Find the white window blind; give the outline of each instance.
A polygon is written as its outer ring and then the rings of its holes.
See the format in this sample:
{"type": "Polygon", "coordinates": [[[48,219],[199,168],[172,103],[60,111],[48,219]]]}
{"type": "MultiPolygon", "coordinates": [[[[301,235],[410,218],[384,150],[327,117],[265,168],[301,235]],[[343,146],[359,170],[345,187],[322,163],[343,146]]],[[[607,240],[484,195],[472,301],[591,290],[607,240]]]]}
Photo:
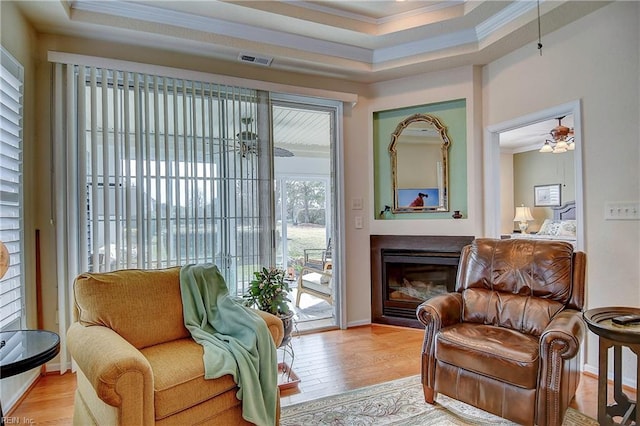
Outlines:
{"type": "Polygon", "coordinates": [[[23,83],[23,68],[4,48],[0,48],[1,59],[0,64],[0,239],[7,246],[10,256],[10,266],[6,274],[0,278],[0,330],[21,328],[23,321],[23,251],[23,198],[22,175],[23,83]]]}
{"type": "Polygon", "coordinates": [[[159,268],[190,263],[215,263],[220,268],[232,293],[242,294],[251,279],[253,271],[271,263],[272,254],[264,249],[263,239],[271,240],[271,229],[265,229],[264,215],[269,216],[272,192],[260,190],[270,181],[270,171],[262,157],[269,154],[267,140],[257,136],[258,121],[269,118],[259,116],[259,93],[254,90],[137,73],[82,66],[66,66],[66,92],[75,94],[66,98],[66,111],[76,111],[76,122],[65,130],[66,136],[77,140],[77,180],[82,183],[74,189],[84,209],[78,212],[78,229],[87,230],[78,238],[79,270],[104,271],[126,268],[159,268]]]}

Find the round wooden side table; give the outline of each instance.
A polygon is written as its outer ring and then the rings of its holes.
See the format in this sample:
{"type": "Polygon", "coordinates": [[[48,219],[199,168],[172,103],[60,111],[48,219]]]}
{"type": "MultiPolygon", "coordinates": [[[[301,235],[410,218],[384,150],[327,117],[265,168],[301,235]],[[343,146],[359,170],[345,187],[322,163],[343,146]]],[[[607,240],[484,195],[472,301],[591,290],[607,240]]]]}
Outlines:
{"type": "Polygon", "coordinates": [[[582,314],[590,330],[599,336],[598,391],[598,421],[600,425],[628,424],[629,420],[634,420],[636,425],[640,425],[640,412],[637,408],[640,403],[640,394],[636,391],[636,401],[631,399],[622,391],[622,347],[625,346],[635,353],[637,361],[637,371],[640,372],[640,323],[621,325],[615,324],[612,319],[619,316],[634,314],[640,315],[640,309],[631,307],[602,307],[588,310],[582,314]],[[615,404],[607,405],[608,355],[608,350],[612,346],[614,350],[614,375],[613,379],[615,404]],[[613,417],[623,417],[620,423],[614,422],[613,417]]]}

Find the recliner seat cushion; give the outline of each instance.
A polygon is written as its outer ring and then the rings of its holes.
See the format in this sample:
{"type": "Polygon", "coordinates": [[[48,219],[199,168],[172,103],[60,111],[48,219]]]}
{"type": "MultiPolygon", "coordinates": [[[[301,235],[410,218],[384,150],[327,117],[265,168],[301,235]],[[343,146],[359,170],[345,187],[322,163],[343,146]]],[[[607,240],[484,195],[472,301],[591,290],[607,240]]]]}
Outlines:
{"type": "MultiPolygon", "coordinates": [[[[237,386],[230,374],[217,379],[209,380],[204,380],[203,347],[190,338],[186,338],[149,347],[141,350],[151,365],[154,378],[154,395],[155,419],[159,420],[195,406],[214,397],[233,389],[237,390],[237,386]]],[[[238,400],[234,398],[229,408],[238,404],[238,400]]],[[[227,407],[220,407],[221,412],[227,407]]]]}
{"type": "Polygon", "coordinates": [[[506,328],[489,325],[470,323],[459,323],[441,330],[436,337],[435,355],[438,360],[444,362],[527,389],[536,388],[537,383],[539,360],[539,345],[536,337],[506,328]]]}

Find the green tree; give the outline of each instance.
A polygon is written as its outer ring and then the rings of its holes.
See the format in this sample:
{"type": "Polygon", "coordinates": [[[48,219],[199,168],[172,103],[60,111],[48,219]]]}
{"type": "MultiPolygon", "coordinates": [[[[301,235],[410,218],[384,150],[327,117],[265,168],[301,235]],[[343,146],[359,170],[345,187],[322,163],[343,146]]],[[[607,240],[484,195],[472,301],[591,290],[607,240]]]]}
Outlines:
{"type": "Polygon", "coordinates": [[[323,209],[325,205],[325,184],[321,181],[289,181],[287,189],[288,203],[288,216],[293,220],[294,224],[299,220],[303,223],[313,223],[313,215],[310,213],[315,209],[323,209]]]}

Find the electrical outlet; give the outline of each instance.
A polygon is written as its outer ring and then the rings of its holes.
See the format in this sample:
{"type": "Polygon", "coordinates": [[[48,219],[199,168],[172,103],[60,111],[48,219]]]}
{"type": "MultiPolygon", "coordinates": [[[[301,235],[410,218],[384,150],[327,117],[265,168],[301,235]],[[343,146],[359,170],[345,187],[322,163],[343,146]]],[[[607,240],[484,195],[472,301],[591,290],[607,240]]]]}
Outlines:
{"type": "Polygon", "coordinates": [[[640,202],[605,202],[605,220],[640,220],[640,202]]]}

